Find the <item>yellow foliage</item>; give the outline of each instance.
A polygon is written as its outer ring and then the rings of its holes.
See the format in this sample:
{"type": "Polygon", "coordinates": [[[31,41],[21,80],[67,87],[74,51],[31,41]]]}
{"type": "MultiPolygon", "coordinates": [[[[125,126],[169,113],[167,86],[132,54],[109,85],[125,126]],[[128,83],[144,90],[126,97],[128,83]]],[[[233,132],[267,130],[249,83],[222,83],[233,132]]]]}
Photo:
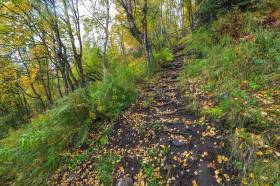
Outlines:
{"type": "Polygon", "coordinates": [[[47,50],[45,46],[41,44],[37,44],[32,50],[32,58],[33,60],[39,58],[43,57],[47,55],[47,50]]]}

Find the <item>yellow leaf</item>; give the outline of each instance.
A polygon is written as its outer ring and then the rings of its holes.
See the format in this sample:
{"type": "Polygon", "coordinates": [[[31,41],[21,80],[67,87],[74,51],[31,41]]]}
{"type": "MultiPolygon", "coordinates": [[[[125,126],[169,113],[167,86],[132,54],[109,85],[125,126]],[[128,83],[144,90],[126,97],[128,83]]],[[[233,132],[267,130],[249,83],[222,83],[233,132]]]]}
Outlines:
{"type": "Polygon", "coordinates": [[[220,163],[221,164],[223,160],[222,161],[222,156],[220,155],[218,155],[217,159],[218,163],[220,163]]]}
{"type": "Polygon", "coordinates": [[[228,161],[228,157],[222,156],[223,161],[228,161]]]}
{"type": "Polygon", "coordinates": [[[203,152],[202,157],[204,157],[208,156],[208,152],[203,152]]]}
{"type": "Polygon", "coordinates": [[[197,180],[192,180],[192,186],[198,186],[197,182],[195,181],[197,180]]]}
{"type": "Polygon", "coordinates": [[[215,175],[217,175],[221,172],[218,170],[219,169],[215,170],[215,175]]]}
{"type": "Polygon", "coordinates": [[[250,173],[249,176],[250,178],[254,178],[254,174],[252,173],[250,173]]]}
{"type": "Polygon", "coordinates": [[[228,174],[223,174],[223,176],[227,179],[225,180],[230,181],[230,178],[228,174]]]}
{"type": "Polygon", "coordinates": [[[248,185],[248,181],[246,180],[242,180],[242,184],[244,185],[248,185]]]}
{"type": "Polygon", "coordinates": [[[258,150],[255,154],[258,156],[262,156],[263,154],[263,152],[259,151],[258,150]]]}

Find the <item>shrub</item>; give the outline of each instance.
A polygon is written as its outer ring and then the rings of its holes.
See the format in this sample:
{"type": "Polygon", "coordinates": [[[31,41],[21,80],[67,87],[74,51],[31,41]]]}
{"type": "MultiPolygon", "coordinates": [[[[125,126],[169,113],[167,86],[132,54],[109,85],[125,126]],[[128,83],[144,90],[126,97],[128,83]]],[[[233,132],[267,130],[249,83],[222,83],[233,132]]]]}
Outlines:
{"type": "Polygon", "coordinates": [[[155,52],[154,56],[154,60],[159,64],[161,64],[161,65],[171,61],[175,58],[174,57],[172,51],[168,48],[161,48],[160,50],[155,52]]]}
{"type": "Polygon", "coordinates": [[[129,104],[135,100],[137,96],[137,92],[135,86],[135,80],[131,71],[127,67],[121,66],[115,69],[112,74],[108,74],[108,76],[102,81],[90,87],[92,89],[97,90],[92,92],[90,96],[93,104],[94,112],[99,116],[103,116],[108,117],[112,119],[116,119],[116,118],[124,108],[126,108],[129,104]]]}

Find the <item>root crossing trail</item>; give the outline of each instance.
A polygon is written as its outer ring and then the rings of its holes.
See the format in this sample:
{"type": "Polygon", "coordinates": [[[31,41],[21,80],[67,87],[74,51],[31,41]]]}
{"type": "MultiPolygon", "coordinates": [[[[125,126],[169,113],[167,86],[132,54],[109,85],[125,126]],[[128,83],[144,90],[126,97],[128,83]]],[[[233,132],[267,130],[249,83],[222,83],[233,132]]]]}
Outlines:
{"type": "MultiPolygon", "coordinates": [[[[108,146],[99,151],[98,154],[107,153],[121,155],[121,161],[116,164],[113,171],[112,180],[113,185],[123,186],[138,185],[152,185],[197,186],[229,185],[230,175],[227,171],[228,158],[224,151],[224,144],[217,123],[213,122],[191,115],[185,110],[186,106],[185,100],[177,86],[178,78],[184,60],[182,56],[174,58],[176,59],[167,65],[163,66],[158,78],[154,82],[142,87],[139,100],[123,113],[118,122],[115,123],[108,146]]],[[[68,175],[57,183],[85,185],[101,185],[100,180],[90,172],[95,170],[94,153],[90,159],[76,172],[68,175]]]]}

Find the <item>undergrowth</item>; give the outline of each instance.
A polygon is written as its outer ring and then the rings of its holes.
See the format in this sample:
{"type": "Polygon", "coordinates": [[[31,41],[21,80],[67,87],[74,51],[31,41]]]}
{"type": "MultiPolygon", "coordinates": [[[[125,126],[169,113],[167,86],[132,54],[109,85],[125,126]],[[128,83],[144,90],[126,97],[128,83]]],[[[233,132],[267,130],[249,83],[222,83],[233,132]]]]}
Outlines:
{"type": "MultiPolygon", "coordinates": [[[[107,120],[113,121],[117,119],[118,115],[137,98],[136,82],[143,77],[144,69],[142,65],[135,65],[129,68],[123,65],[116,65],[108,76],[103,80],[93,84],[87,88],[78,90],[67,97],[58,101],[53,109],[48,111],[32,121],[29,125],[14,131],[10,131],[7,137],[0,141],[0,185],[47,185],[48,180],[55,170],[68,161],[64,154],[70,149],[82,147],[86,143],[90,130],[96,128],[97,123],[107,120]]],[[[83,154],[77,157],[77,161],[83,161],[88,154],[83,154]]],[[[76,165],[76,161],[70,161],[70,166],[74,169],[76,165]]],[[[101,137],[100,144],[107,143],[106,139],[101,137]]],[[[100,169],[100,176],[103,177],[107,175],[100,169]]],[[[107,131],[104,135],[108,135],[111,131],[107,131]]]]}
{"type": "Polygon", "coordinates": [[[189,58],[186,62],[186,67],[181,77],[180,85],[185,91],[187,99],[189,103],[187,109],[197,114],[201,114],[219,120],[225,124],[224,127],[231,131],[230,143],[232,144],[232,154],[236,160],[236,168],[240,170],[239,180],[242,180],[242,185],[275,185],[279,179],[280,174],[279,155],[279,150],[280,112],[280,83],[279,85],[280,77],[280,36],[279,27],[275,22],[280,21],[275,12],[280,11],[280,4],[276,1],[263,1],[256,5],[256,9],[250,12],[246,12],[236,9],[231,11],[226,15],[213,22],[210,27],[202,27],[197,30],[191,35],[183,39],[181,43],[186,43],[188,52],[191,54],[189,58]]]}

